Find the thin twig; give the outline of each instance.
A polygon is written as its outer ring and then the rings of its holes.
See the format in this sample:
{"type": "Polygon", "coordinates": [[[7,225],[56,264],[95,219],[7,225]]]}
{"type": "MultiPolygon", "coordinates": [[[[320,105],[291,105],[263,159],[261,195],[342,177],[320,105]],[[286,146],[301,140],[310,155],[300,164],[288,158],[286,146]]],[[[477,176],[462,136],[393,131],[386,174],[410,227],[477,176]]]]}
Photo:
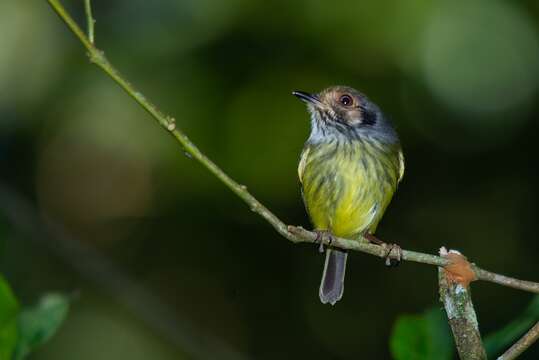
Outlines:
{"type": "Polygon", "coordinates": [[[538,340],[539,336],[539,321],[520,339],[514,344],[502,355],[497,360],[512,360],[516,358],[536,341],[538,340]]]}
{"type": "Polygon", "coordinates": [[[495,283],[501,285],[513,288],[527,291],[535,293],[539,293],[539,283],[523,280],[521,280],[495,273],[482,269],[475,265],[473,265],[473,269],[476,275],[477,279],[481,280],[495,283]]]}
{"type": "Polygon", "coordinates": [[[87,24],[88,38],[91,44],[95,44],[94,39],[94,28],[95,20],[92,15],[91,4],[91,0],[85,0],[85,11],[87,19],[87,24]]]}
{"type": "Polygon", "coordinates": [[[443,268],[439,268],[439,285],[440,299],[444,305],[449,322],[452,330],[459,356],[461,360],[486,360],[487,358],[485,349],[482,342],[478,326],[478,322],[471,298],[470,289],[458,283],[454,283],[448,279],[446,272],[443,268]]]}
{"type": "MultiPolygon", "coordinates": [[[[305,242],[310,243],[322,242],[326,244],[344,249],[359,251],[384,258],[387,254],[387,247],[371,244],[365,239],[354,240],[339,238],[330,238],[326,236],[319,237],[316,233],[298,227],[288,226],[262,204],[252,195],[248,192],[246,187],[236,182],[201,152],[177,126],[174,118],[164,114],[140,92],[125,79],[120,74],[107,59],[102,51],[96,48],[68,13],[58,0],[46,0],[61,19],[75,35],[87,50],[90,61],[99,67],[135,100],[140,105],[165,129],[180,143],[184,151],[204,166],[226,186],[246,203],[252,211],[264,218],[282,236],[295,243],[305,242]]],[[[478,279],[488,281],[515,288],[532,292],[539,293],[539,283],[524,281],[489,272],[474,265],[474,269],[478,279]]],[[[403,260],[439,266],[447,266],[447,260],[434,255],[404,250],[403,255],[403,260]]],[[[88,19],[92,16],[87,14],[88,19]]]]}
{"type": "Polygon", "coordinates": [[[524,311],[500,329],[489,335],[484,338],[484,344],[488,354],[494,355],[495,354],[501,354],[505,351],[529,330],[539,319],[539,296],[535,296],[531,302],[529,303],[524,311]]]}

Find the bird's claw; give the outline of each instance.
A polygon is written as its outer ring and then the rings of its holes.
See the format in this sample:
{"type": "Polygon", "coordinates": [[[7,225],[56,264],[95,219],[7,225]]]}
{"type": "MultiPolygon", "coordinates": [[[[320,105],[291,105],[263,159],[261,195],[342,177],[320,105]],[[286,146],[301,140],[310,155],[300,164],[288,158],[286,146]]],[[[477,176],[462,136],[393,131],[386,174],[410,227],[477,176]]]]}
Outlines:
{"type": "Polygon", "coordinates": [[[333,236],[329,231],[325,230],[315,230],[313,231],[317,234],[316,238],[316,242],[320,243],[319,244],[319,248],[318,249],[320,253],[324,253],[324,236],[328,236],[328,245],[332,245],[331,244],[333,240],[333,236]]]}
{"type": "Polygon", "coordinates": [[[396,244],[388,244],[380,240],[371,234],[364,234],[365,238],[370,242],[377,245],[381,246],[387,249],[387,251],[384,257],[385,261],[385,265],[389,267],[395,267],[399,265],[402,259],[402,250],[400,246],[396,244]]]}
{"type": "Polygon", "coordinates": [[[385,265],[389,267],[395,267],[399,265],[402,259],[402,249],[399,245],[395,244],[387,244],[385,245],[389,248],[385,256],[385,265]],[[397,253],[394,255],[392,255],[392,251],[393,252],[397,253]]]}

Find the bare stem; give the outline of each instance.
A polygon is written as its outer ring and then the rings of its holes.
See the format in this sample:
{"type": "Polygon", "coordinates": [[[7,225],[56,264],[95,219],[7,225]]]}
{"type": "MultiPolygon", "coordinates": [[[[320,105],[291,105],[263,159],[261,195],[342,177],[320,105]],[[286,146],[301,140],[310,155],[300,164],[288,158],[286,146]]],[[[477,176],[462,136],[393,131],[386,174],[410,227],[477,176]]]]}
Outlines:
{"type": "MultiPolygon", "coordinates": [[[[251,210],[259,215],[272,225],[277,232],[287,239],[295,243],[316,243],[321,241],[325,244],[344,249],[358,251],[384,258],[388,252],[388,247],[371,244],[365,239],[354,240],[339,238],[330,238],[326,236],[319,237],[316,233],[304,229],[300,227],[288,226],[254,197],[250,194],[245,186],[238,183],[231,178],[213,162],[200,151],[196,146],[176,125],[176,120],[172,117],[163,113],[140,92],[131,85],[107,59],[102,51],[95,47],[93,40],[93,19],[89,10],[89,0],[85,0],[87,17],[89,21],[89,36],[87,37],[61,4],[59,0],[46,0],[61,19],[75,35],[86,49],[91,62],[98,66],[124,90],[157,121],[159,125],[171,134],[181,145],[184,151],[200,163],[249,206],[251,210]]],[[[532,292],[539,293],[539,283],[520,280],[489,272],[474,265],[474,270],[478,279],[488,281],[515,288],[532,292]]],[[[448,263],[447,259],[429,254],[405,250],[403,250],[403,260],[438,266],[444,266],[448,263]]]]}
{"type": "Polygon", "coordinates": [[[511,360],[516,358],[524,351],[534,343],[539,337],[539,322],[537,322],[521,339],[514,344],[502,355],[497,360],[511,360]]]}
{"type": "Polygon", "coordinates": [[[478,326],[478,322],[471,298],[470,289],[458,283],[454,283],[449,280],[444,269],[439,267],[439,285],[440,299],[444,305],[446,312],[453,334],[460,359],[465,360],[487,360],[486,353],[484,348],[478,326]]]}
{"type": "Polygon", "coordinates": [[[94,28],[95,20],[92,15],[91,4],[91,0],[85,0],[85,11],[87,19],[87,24],[88,38],[91,44],[94,44],[94,28]]]}
{"type": "Polygon", "coordinates": [[[503,275],[491,272],[480,268],[473,264],[473,269],[475,273],[478,280],[482,280],[513,288],[527,291],[535,293],[539,293],[539,283],[523,280],[513,278],[503,275]]]}

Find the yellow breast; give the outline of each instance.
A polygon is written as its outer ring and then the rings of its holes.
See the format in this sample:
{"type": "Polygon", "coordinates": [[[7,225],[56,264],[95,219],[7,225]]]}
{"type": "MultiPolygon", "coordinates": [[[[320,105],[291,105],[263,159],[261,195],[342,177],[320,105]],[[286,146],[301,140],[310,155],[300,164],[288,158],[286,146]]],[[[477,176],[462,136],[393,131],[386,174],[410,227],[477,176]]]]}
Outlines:
{"type": "Polygon", "coordinates": [[[341,237],[354,237],[365,232],[373,233],[394,193],[404,167],[401,163],[402,156],[398,145],[387,146],[382,144],[362,141],[355,141],[346,143],[326,142],[305,145],[298,170],[301,183],[303,196],[306,207],[315,228],[321,230],[329,230],[335,235],[341,237]]]}

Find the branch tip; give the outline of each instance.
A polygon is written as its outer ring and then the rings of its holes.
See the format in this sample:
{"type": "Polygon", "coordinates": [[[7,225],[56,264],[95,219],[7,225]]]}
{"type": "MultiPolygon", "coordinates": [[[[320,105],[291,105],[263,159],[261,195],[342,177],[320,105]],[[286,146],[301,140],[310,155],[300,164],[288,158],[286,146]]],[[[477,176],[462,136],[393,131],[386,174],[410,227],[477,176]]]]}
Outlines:
{"type": "Polygon", "coordinates": [[[91,0],[85,0],[85,11],[87,19],[87,34],[89,42],[93,45],[94,43],[94,25],[96,21],[95,20],[92,15],[91,4],[91,0]]]}

